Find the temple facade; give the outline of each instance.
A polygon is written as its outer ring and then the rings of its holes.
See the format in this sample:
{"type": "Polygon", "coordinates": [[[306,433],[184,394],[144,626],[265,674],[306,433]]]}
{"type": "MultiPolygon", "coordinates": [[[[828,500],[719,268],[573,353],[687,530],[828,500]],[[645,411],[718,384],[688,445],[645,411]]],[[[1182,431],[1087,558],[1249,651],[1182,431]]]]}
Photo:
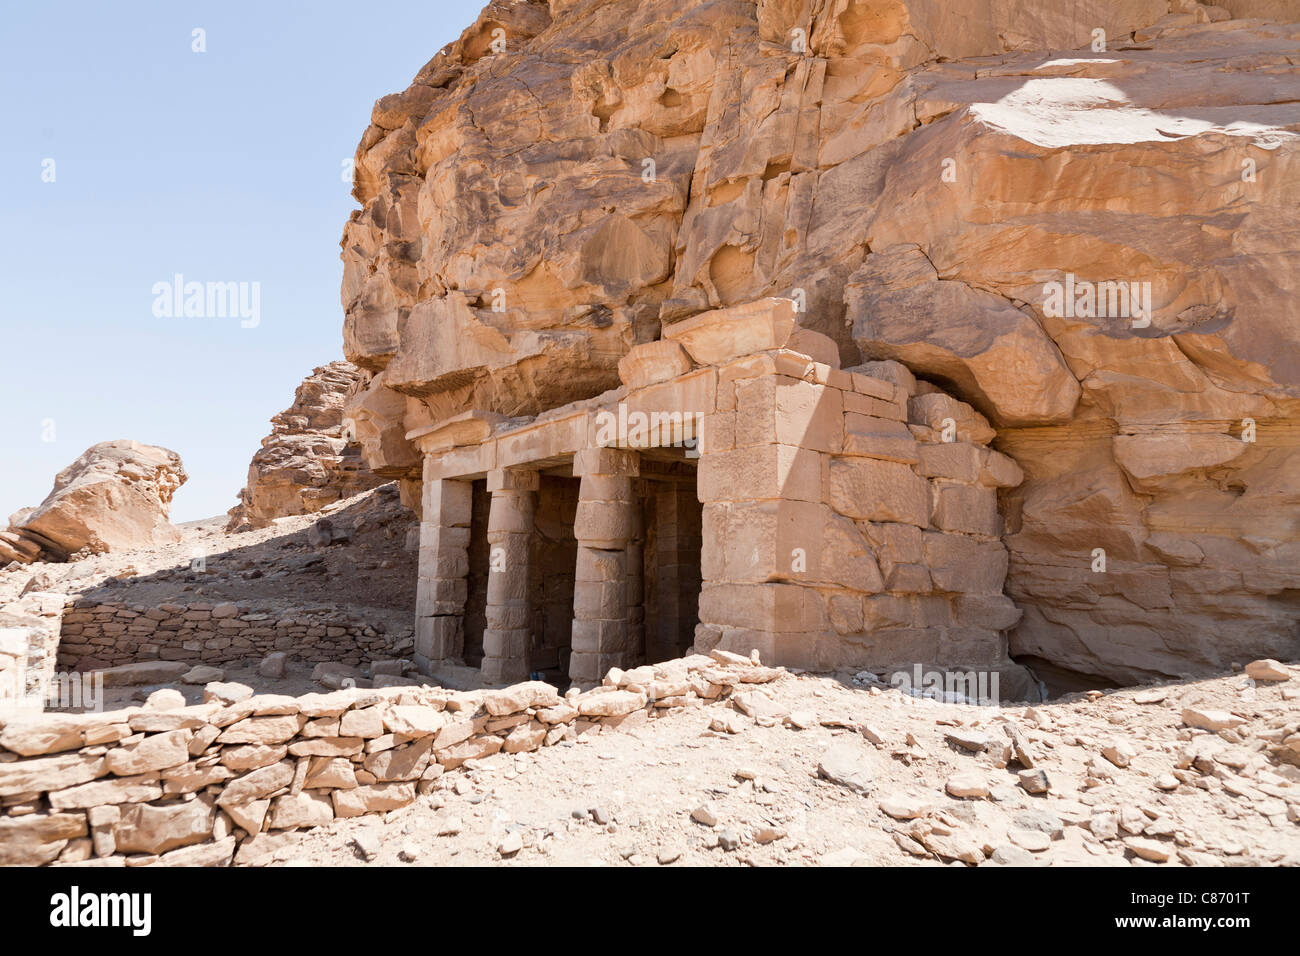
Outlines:
{"type": "Polygon", "coordinates": [[[833,341],[800,326],[791,300],[769,299],[703,314],[666,328],[663,339],[633,348],[619,364],[622,388],[524,420],[472,410],[409,434],[424,457],[416,659],[424,672],[451,678],[459,668],[479,668],[482,683],[508,683],[536,676],[583,685],[598,683],[611,667],[627,668],[715,648],[760,655],[765,662],[816,670],[946,668],[1000,673],[1017,685],[1025,675],[1007,657],[1005,632],[1020,615],[1002,590],[1007,568],[996,490],[1021,482],[1015,462],[985,446],[995,433],[979,413],[889,361],[840,370],[833,341]]]}

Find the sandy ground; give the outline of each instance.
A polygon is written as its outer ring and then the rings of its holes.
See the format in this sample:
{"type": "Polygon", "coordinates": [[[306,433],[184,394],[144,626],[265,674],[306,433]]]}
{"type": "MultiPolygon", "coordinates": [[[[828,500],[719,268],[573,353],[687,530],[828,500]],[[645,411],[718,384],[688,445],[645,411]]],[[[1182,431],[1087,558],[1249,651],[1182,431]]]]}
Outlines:
{"type": "Polygon", "coordinates": [[[1300,682],[1246,687],[1241,676],[1116,693],[1026,708],[962,706],[850,686],[828,676],[792,675],[768,686],[772,713],[761,722],[723,705],[675,711],[632,730],[590,735],[530,754],[496,755],[444,776],[440,788],[386,817],[358,818],[282,837],[262,863],[309,866],[380,865],[937,865],[981,858],[983,865],[1300,865],[1300,768],[1279,761],[1269,748],[1300,727],[1300,682]],[[1019,785],[1020,763],[1002,766],[994,752],[1006,743],[1005,723],[1019,727],[1052,789],[1033,796],[1019,785]],[[1241,727],[1219,734],[1189,730],[1180,718],[1184,706],[1227,709],[1249,719],[1241,727]],[[989,795],[961,799],[945,792],[948,781],[971,773],[989,795]],[[948,740],[950,734],[978,736],[982,730],[995,744],[979,753],[948,740]],[[1133,752],[1123,769],[1101,753],[1124,741],[1133,752]],[[718,716],[731,718],[736,734],[708,729],[718,716]]]}

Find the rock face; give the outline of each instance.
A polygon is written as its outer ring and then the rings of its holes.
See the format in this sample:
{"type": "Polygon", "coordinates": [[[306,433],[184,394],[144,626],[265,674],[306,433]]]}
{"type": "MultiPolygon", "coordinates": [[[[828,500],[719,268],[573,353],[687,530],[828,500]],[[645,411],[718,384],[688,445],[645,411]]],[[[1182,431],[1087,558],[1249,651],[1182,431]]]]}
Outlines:
{"type": "Polygon", "coordinates": [[[1024,469],[1025,482],[999,495],[1010,559],[1007,591],[1024,613],[1011,635],[1012,652],[1113,681],[1212,671],[1236,659],[1300,657],[1300,329],[1292,319],[1300,281],[1300,221],[1296,220],[1300,30],[1294,5],[1256,0],[1096,0],[1063,6],[1050,0],[845,0],[811,5],[801,0],[552,0],[548,3],[497,0],[404,91],[379,100],[356,155],[355,211],[342,236],[345,354],[373,376],[348,404],[368,465],[387,477],[418,478],[421,459],[404,436],[470,409],[528,416],[618,385],[618,361],[636,345],[668,338],[674,322],[777,294],[806,304],[799,325],[829,337],[845,367],[886,358],[977,408],[997,433],[991,444],[1024,469]]]}
{"type": "Polygon", "coordinates": [[[385,482],[367,469],[344,421],[344,407],[348,394],[363,385],[368,375],[347,362],[337,361],[317,368],[297,388],[292,406],[272,418],[272,429],[251,461],[247,486],[241,491],[240,502],[230,511],[228,530],[264,528],[276,517],[313,513],[332,502],[363,492],[385,482]]]}
{"type": "Polygon", "coordinates": [[[174,491],[188,479],[178,454],[167,449],[126,440],[97,443],[56,476],[53,490],[41,505],[21,517],[21,523],[0,536],[0,560],[65,560],[77,551],[95,553],[153,547],[179,541],[182,535],[167,520],[174,491]]]}

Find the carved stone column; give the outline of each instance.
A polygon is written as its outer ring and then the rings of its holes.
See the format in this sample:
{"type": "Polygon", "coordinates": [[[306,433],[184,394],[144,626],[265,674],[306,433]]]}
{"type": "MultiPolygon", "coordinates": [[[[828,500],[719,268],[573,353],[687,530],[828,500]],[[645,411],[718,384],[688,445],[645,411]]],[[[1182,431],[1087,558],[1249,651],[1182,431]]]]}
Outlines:
{"type": "Polygon", "coordinates": [[[415,638],[415,662],[422,672],[428,673],[432,662],[460,660],[464,642],[463,617],[468,591],[468,549],[470,534],[472,484],[467,481],[426,478],[423,485],[415,638]]]}
{"type": "Polygon", "coordinates": [[[488,487],[491,497],[488,525],[489,567],[482,676],[488,683],[512,683],[528,678],[528,652],[532,629],[532,611],[530,601],[531,570],[530,563],[539,478],[538,471],[498,469],[488,473],[488,487]]]}
{"type": "Polygon", "coordinates": [[[574,595],[574,615],[570,677],[577,683],[598,683],[611,666],[626,666],[634,649],[629,646],[629,560],[629,547],[636,538],[638,502],[634,496],[633,481],[639,471],[639,457],[635,451],[613,448],[591,448],[576,453],[573,472],[582,478],[574,530],[578,545],[574,595]]]}

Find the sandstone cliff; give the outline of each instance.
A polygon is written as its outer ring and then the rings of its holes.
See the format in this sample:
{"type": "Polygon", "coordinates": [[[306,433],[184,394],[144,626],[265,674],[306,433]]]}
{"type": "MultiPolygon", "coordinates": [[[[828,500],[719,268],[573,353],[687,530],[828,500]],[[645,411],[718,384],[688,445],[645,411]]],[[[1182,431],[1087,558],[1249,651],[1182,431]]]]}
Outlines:
{"type": "Polygon", "coordinates": [[[1010,595],[1025,613],[1011,634],[1012,652],[1116,680],[1209,671],[1254,656],[1300,657],[1300,335],[1294,302],[1300,287],[1300,75],[1300,9],[1285,0],[1227,0],[1215,7],[1179,0],[727,0],[496,0],[402,92],[380,99],[357,152],[354,212],[342,239],[345,355],[373,376],[348,405],[367,464],[382,476],[417,479],[421,461],[404,434],[469,408],[527,415],[616,386],[618,358],[674,322],[710,309],[779,294],[807,304],[800,323],[834,339],[844,365],[889,358],[978,408],[998,432],[993,446],[1017,460],[1027,479],[1001,496],[1010,595]]]}
{"type": "Polygon", "coordinates": [[[188,479],[177,452],[125,439],[95,444],[56,476],[51,494],[35,509],[24,509],[11,516],[11,527],[0,535],[0,562],[64,561],[73,555],[148,548],[178,542],[182,535],[169,521],[170,506],[175,490],[188,479]]]}
{"type": "Polygon", "coordinates": [[[253,457],[249,469],[248,482],[240,495],[240,501],[230,512],[229,531],[266,527],[276,517],[314,513],[332,502],[358,494],[385,482],[367,469],[343,417],[346,397],[365,383],[367,375],[348,362],[338,361],[316,368],[297,388],[292,406],[271,418],[272,430],[253,457]]]}

